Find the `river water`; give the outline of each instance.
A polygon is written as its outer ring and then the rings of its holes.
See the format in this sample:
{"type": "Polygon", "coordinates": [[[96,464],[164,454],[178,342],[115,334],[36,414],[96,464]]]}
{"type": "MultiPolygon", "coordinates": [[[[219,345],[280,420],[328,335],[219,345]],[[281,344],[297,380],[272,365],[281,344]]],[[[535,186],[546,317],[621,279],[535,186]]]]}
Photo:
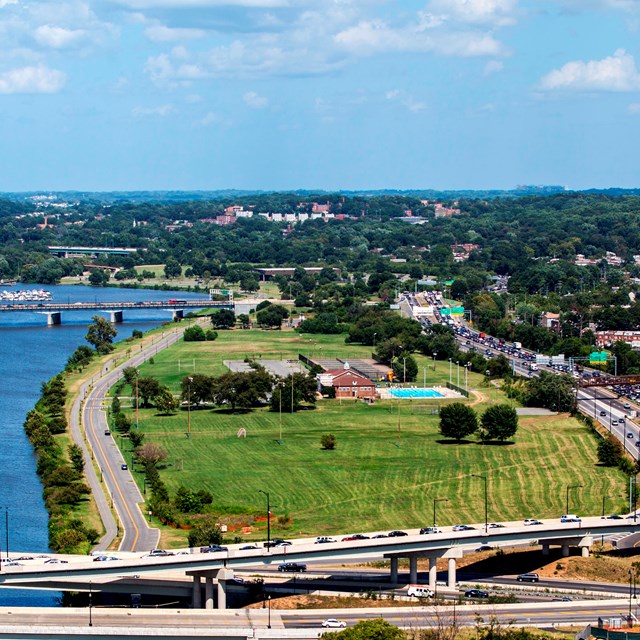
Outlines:
{"type": "MultiPolygon", "coordinates": [[[[6,550],[7,519],[10,551],[48,552],[47,514],[42,498],[42,487],[35,470],[36,464],[32,449],[23,429],[24,416],[32,408],[39,397],[41,384],[62,370],[68,358],[78,345],[84,344],[87,327],[96,311],[62,312],[62,325],[47,327],[45,315],[25,312],[0,314],[0,548],[4,557],[6,550]]],[[[61,303],[76,302],[158,301],[172,298],[185,299],[204,299],[206,294],[135,289],[98,288],[66,285],[54,286],[18,285],[14,287],[0,287],[0,290],[43,289],[52,292],[52,301],[61,303]]],[[[124,323],[116,325],[118,332],[116,341],[129,337],[134,329],[146,330],[171,320],[171,311],[153,310],[124,310],[124,323]]],[[[56,606],[58,594],[42,591],[0,589],[0,606],[56,606]]]]}

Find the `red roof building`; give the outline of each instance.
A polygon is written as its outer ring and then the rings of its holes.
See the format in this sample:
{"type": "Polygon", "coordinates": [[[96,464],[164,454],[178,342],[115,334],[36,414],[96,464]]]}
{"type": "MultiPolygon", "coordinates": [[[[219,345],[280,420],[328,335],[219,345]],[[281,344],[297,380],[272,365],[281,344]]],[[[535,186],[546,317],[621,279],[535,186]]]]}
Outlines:
{"type": "Polygon", "coordinates": [[[349,368],[344,369],[330,370],[325,372],[320,376],[331,378],[331,385],[336,389],[336,398],[376,398],[376,385],[368,378],[349,368]]]}

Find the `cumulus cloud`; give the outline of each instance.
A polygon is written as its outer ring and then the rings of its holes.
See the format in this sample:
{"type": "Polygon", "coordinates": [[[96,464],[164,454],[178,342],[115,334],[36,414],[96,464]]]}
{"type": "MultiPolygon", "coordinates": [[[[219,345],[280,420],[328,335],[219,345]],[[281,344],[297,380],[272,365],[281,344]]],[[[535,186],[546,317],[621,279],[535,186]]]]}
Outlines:
{"type": "Polygon", "coordinates": [[[268,106],[269,102],[267,98],[256,93],[252,91],[253,92],[248,92],[243,95],[243,99],[245,103],[250,107],[254,109],[262,109],[268,106]]]}
{"type": "Polygon", "coordinates": [[[12,4],[17,4],[17,0],[0,0],[0,9],[12,4]]]}
{"type": "Polygon", "coordinates": [[[166,104],[155,107],[147,107],[137,106],[132,109],[132,114],[137,117],[166,117],[176,112],[175,107],[170,104],[166,104]]]}
{"type": "Polygon", "coordinates": [[[72,47],[83,40],[86,36],[86,31],[79,29],[71,29],[50,25],[42,25],[35,29],[34,38],[40,45],[55,49],[64,49],[72,47]]]}
{"type": "Polygon", "coordinates": [[[406,108],[408,111],[416,113],[425,110],[428,106],[424,103],[416,100],[407,92],[403,90],[396,89],[386,92],[385,97],[388,100],[397,102],[406,108]]]}
{"type": "Polygon", "coordinates": [[[145,29],[145,35],[150,41],[157,42],[170,42],[191,40],[203,38],[206,34],[205,30],[192,28],[170,28],[163,25],[156,24],[145,29]]]}
{"type": "Polygon", "coordinates": [[[633,56],[622,49],[618,49],[612,56],[600,60],[582,61],[572,61],[567,63],[560,68],[552,71],[542,78],[540,82],[541,88],[548,91],[561,90],[629,92],[640,90],[640,75],[633,56]]]}
{"type": "Polygon", "coordinates": [[[29,66],[0,73],[0,94],[23,94],[56,93],[62,89],[66,81],[66,77],[63,72],[43,66],[29,66]]]}
{"type": "Polygon", "coordinates": [[[632,115],[640,115],[640,103],[630,103],[627,108],[627,112],[632,115]]]}
{"type": "Polygon", "coordinates": [[[511,25],[515,22],[514,13],[516,6],[516,0],[431,0],[425,13],[438,15],[442,16],[443,20],[474,24],[495,26],[499,27],[511,25]]]}

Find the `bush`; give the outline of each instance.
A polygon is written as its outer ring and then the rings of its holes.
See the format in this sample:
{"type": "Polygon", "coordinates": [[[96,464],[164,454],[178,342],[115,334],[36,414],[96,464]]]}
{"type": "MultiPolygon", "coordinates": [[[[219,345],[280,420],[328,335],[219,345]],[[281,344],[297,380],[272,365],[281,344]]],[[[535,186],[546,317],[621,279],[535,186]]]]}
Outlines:
{"type": "Polygon", "coordinates": [[[184,332],[183,338],[185,342],[198,341],[205,341],[206,337],[203,329],[198,325],[187,328],[184,332]]]}
{"type": "Polygon", "coordinates": [[[323,450],[334,450],[337,445],[337,439],[335,435],[331,434],[323,434],[320,440],[321,446],[323,450]]]}

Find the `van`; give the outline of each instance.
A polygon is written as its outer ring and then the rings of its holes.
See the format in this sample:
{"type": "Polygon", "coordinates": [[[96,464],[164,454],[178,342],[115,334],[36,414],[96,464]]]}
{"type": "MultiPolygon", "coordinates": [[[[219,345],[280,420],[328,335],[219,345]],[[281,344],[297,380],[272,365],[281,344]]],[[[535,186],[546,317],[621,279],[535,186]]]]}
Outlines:
{"type": "Polygon", "coordinates": [[[532,371],[536,371],[538,370],[538,366],[537,363],[530,363],[529,366],[529,370],[532,371]]]}
{"type": "Polygon", "coordinates": [[[524,573],[517,576],[517,581],[522,582],[538,582],[539,580],[539,576],[537,573],[529,572],[528,573],[524,573]]]}
{"type": "Polygon", "coordinates": [[[422,585],[409,585],[407,595],[411,597],[416,597],[420,598],[433,597],[434,594],[430,588],[422,585]]]}
{"type": "Polygon", "coordinates": [[[581,522],[581,518],[574,514],[565,514],[561,516],[561,523],[580,522],[581,522]]]}

